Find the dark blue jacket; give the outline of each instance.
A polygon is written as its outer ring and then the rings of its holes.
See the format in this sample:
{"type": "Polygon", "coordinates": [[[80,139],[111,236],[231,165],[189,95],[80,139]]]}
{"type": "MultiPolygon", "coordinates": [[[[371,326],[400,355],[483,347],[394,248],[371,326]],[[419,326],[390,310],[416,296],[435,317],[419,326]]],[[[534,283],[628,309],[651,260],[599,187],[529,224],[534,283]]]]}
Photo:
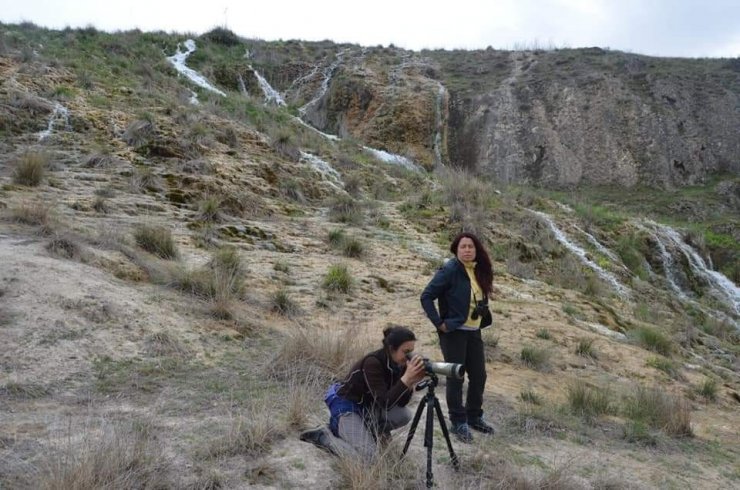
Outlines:
{"type": "MultiPolygon", "coordinates": [[[[422,306],[427,316],[437,329],[444,322],[448,331],[454,331],[464,324],[468,318],[471,294],[471,287],[470,280],[464,266],[456,257],[447,261],[435,274],[422,293],[420,298],[422,306]],[[438,299],[439,312],[433,302],[438,299]]],[[[491,325],[491,315],[484,315],[480,327],[485,328],[491,325]]],[[[480,298],[479,301],[485,299],[487,304],[487,298],[480,298]]]]}

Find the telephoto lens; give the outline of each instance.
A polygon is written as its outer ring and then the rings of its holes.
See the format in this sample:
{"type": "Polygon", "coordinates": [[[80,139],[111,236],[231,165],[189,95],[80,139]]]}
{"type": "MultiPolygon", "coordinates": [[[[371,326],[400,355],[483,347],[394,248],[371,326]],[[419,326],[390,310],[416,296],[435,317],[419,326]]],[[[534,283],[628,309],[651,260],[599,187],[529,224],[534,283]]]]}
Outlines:
{"type": "MultiPolygon", "coordinates": [[[[431,373],[455,379],[463,379],[464,375],[464,369],[462,364],[454,363],[431,361],[427,358],[422,357],[425,369],[427,373],[431,373]]],[[[406,356],[409,361],[414,357],[414,354],[410,353],[406,356]]]]}

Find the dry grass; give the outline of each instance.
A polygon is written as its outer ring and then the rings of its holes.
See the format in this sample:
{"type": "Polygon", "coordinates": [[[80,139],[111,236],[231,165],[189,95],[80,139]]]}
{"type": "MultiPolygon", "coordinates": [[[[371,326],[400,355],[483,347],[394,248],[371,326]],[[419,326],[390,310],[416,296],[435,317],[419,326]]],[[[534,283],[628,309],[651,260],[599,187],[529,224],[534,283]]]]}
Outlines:
{"type": "Polygon", "coordinates": [[[520,357],[522,361],[526,366],[536,370],[543,370],[549,368],[550,351],[542,348],[529,346],[526,346],[521,349],[520,357]]]}
{"type": "Polygon", "coordinates": [[[52,210],[51,206],[40,202],[25,202],[19,206],[8,209],[8,217],[13,221],[20,223],[38,227],[40,233],[46,235],[52,233],[58,224],[56,217],[52,210]]]}
{"type": "Polygon", "coordinates": [[[683,397],[667,393],[656,387],[650,388],[638,386],[633,394],[626,402],[624,409],[626,416],[635,421],[643,422],[649,426],[660,430],[671,436],[679,437],[692,436],[693,432],[691,426],[691,412],[689,403],[683,397]]]}
{"type": "Polygon", "coordinates": [[[393,443],[385,447],[379,446],[377,455],[371,462],[352,456],[342,456],[335,460],[334,466],[339,476],[338,488],[350,488],[354,490],[375,490],[381,488],[389,489],[394,488],[415,488],[420,487],[425,474],[417,461],[408,457],[401,457],[401,448],[393,443]]]}
{"type": "Polygon", "coordinates": [[[568,386],[567,391],[567,398],[571,412],[584,417],[592,417],[613,412],[614,406],[612,400],[612,394],[608,389],[597,387],[592,387],[581,381],[577,381],[568,386]]]}
{"type": "Polygon", "coordinates": [[[92,489],[97,488],[130,488],[145,489],[172,488],[177,486],[170,476],[169,463],[164,457],[160,448],[147,431],[141,428],[129,428],[104,426],[98,429],[88,428],[81,434],[77,433],[63,439],[67,444],[59,450],[46,456],[47,460],[39,465],[38,475],[34,480],[32,487],[42,490],[92,489]]]}
{"type": "Polygon", "coordinates": [[[206,451],[206,456],[210,457],[233,456],[252,456],[266,454],[275,442],[284,436],[284,430],[273,415],[273,408],[266,402],[257,403],[255,402],[242,413],[232,416],[227,433],[214,439],[206,451]]]}
{"type": "Polygon", "coordinates": [[[137,245],[144,250],[164,259],[175,259],[180,257],[170,229],[162,226],[144,224],[140,224],[135,229],[133,234],[137,245]]]}
{"type": "Polygon", "coordinates": [[[222,208],[222,202],[218,197],[212,196],[205,196],[198,204],[198,211],[197,216],[199,220],[209,223],[217,223],[223,221],[222,208]]]}
{"type": "Polygon", "coordinates": [[[147,351],[154,356],[167,356],[184,357],[188,356],[191,352],[178,338],[166,331],[162,331],[150,335],[146,340],[147,346],[147,351]]]}
{"type": "Polygon", "coordinates": [[[39,185],[43,179],[51,157],[47,153],[39,152],[27,152],[19,157],[15,163],[13,171],[13,182],[19,185],[29,186],[33,187],[39,185]]]}
{"type": "Polygon", "coordinates": [[[370,342],[357,337],[356,333],[342,329],[333,330],[302,327],[296,327],[280,342],[276,352],[267,364],[266,371],[271,377],[282,380],[290,380],[294,379],[307,380],[317,379],[327,381],[345,376],[352,364],[373,348],[370,342]]]}
{"type": "Polygon", "coordinates": [[[471,489],[498,489],[539,490],[543,489],[554,490],[573,490],[585,488],[573,478],[572,463],[568,462],[547,470],[540,475],[528,474],[508,459],[481,448],[473,454],[467,462],[467,470],[462,476],[462,488],[471,489]]]}
{"type": "Polygon", "coordinates": [[[69,234],[65,235],[55,234],[47,244],[46,249],[52,254],[64,258],[72,260],[85,260],[87,255],[79,241],[69,234]]]}
{"type": "Polygon", "coordinates": [[[50,392],[46,387],[33,383],[27,383],[9,382],[0,388],[0,394],[6,397],[16,399],[34,399],[41,398],[48,395],[50,392]]]}

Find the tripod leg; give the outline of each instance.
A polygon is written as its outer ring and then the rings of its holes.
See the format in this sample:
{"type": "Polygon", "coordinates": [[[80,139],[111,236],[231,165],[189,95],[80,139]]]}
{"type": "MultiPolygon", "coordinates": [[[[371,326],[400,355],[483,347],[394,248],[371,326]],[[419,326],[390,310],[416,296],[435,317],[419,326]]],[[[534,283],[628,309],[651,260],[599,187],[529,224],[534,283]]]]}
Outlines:
{"type": "MultiPolygon", "coordinates": [[[[436,413],[441,426],[442,431],[448,447],[452,463],[455,470],[458,471],[460,467],[458,458],[453,448],[450,438],[447,426],[443,416],[439,400],[435,397],[433,402],[436,413]]],[[[427,412],[431,412],[430,408],[427,412]]]]}
{"type": "Polygon", "coordinates": [[[402,455],[405,455],[412,440],[422,413],[427,402],[427,398],[422,398],[420,401],[415,415],[409,430],[402,453],[402,455]]]}
{"type": "Polygon", "coordinates": [[[428,393],[426,398],[431,398],[426,402],[428,403],[425,434],[425,440],[424,444],[427,449],[427,460],[426,483],[427,488],[432,488],[433,484],[432,459],[433,437],[433,429],[434,413],[432,406],[438,403],[432,392],[428,393]]]}

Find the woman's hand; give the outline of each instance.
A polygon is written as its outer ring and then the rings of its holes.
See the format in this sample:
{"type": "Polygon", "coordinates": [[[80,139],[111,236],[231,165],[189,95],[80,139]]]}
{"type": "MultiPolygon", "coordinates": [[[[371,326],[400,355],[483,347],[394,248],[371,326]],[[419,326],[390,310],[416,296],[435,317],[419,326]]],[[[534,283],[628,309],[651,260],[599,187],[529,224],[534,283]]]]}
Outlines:
{"type": "Polygon", "coordinates": [[[438,327],[438,331],[442,333],[447,333],[447,327],[445,323],[444,322],[438,327]]]}
{"type": "Polygon", "coordinates": [[[400,380],[408,387],[412,387],[426,376],[426,370],[421,356],[415,355],[406,363],[406,370],[400,380]]]}

